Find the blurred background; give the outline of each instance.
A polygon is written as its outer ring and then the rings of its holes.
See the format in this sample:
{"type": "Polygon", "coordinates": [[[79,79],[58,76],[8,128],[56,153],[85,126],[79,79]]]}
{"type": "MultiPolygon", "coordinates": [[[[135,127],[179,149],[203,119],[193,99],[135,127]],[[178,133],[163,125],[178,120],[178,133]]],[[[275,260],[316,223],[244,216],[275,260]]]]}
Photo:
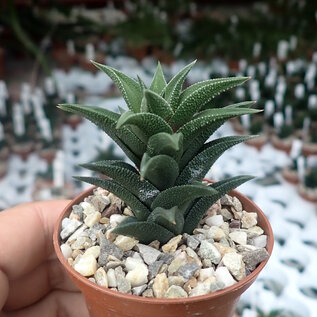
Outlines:
{"type": "Polygon", "coordinates": [[[104,133],[82,118],[62,112],[55,106],[59,103],[79,103],[99,106],[118,111],[118,106],[125,107],[124,101],[110,79],[91,64],[90,59],[115,67],[135,78],[138,74],[146,83],[150,82],[159,59],[168,79],[190,61],[199,59],[184,85],[211,78],[242,75],[252,77],[246,84],[216,98],[213,103],[218,107],[245,100],[257,100],[255,107],[265,110],[260,114],[252,117],[244,116],[239,120],[232,120],[218,131],[217,135],[253,133],[261,135],[258,139],[231,149],[215,164],[208,176],[214,179],[245,173],[257,176],[256,180],[238,188],[258,203],[269,217],[275,233],[276,241],[275,251],[268,267],[259,280],[241,300],[237,314],[244,317],[288,316],[293,317],[317,317],[317,303],[317,254],[316,216],[317,188],[317,2],[313,0],[248,1],[244,0],[211,1],[167,0],[152,1],[62,0],[57,1],[1,0],[0,5],[0,210],[26,201],[57,198],[72,198],[88,185],[72,180],[72,175],[89,175],[89,171],[80,168],[78,164],[98,159],[125,159],[123,153],[104,133]]]}

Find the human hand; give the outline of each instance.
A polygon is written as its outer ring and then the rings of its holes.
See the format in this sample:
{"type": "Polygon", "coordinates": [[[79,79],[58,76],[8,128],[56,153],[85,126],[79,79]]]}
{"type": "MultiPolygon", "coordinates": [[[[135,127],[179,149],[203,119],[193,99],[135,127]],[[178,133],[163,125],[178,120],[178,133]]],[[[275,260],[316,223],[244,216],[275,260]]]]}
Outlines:
{"type": "Polygon", "coordinates": [[[54,226],[59,216],[68,202],[64,201],[53,201],[49,202],[38,202],[25,204],[0,212],[0,317],[85,317],[89,316],[83,296],[73,284],[59,262],[54,252],[52,237],[54,226]]]}

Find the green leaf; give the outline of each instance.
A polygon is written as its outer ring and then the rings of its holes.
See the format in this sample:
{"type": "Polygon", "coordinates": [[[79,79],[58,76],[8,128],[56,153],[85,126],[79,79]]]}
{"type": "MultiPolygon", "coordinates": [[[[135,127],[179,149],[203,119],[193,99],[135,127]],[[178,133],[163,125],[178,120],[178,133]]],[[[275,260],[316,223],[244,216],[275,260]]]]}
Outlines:
{"type": "Polygon", "coordinates": [[[91,62],[99,69],[107,74],[113,81],[121,92],[123,97],[127,104],[129,108],[135,112],[139,112],[142,98],[142,91],[138,82],[121,72],[111,67],[97,63],[93,61],[91,62]]]}
{"type": "Polygon", "coordinates": [[[165,120],[169,119],[173,114],[173,111],[169,104],[166,100],[156,93],[149,90],[145,90],[146,107],[148,111],[159,116],[165,120]]]}
{"type": "Polygon", "coordinates": [[[177,161],[178,161],[183,151],[183,134],[179,133],[170,134],[162,132],[154,135],[149,138],[147,146],[147,153],[151,156],[155,156],[160,154],[164,154],[169,156],[173,158],[177,161]]]}
{"type": "Polygon", "coordinates": [[[120,160],[106,160],[108,161],[104,161],[108,163],[108,165],[117,166],[115,167],[120,167],[130,170],[130,171],[139,175],[139,172],[131,165],[130,164],[120,160]]]}
{"type": "Polygon", "coordinates": [[[141,243],[148,244],[153,241],[156,240],[160,241],[161,243],[165,243],[169,241],[175,235],[165,228],[153,222],[142,221],[138,222],[123,223],[119,224],[112,232],[116,234],[124,235],[133,237],[140,241],[141,243]]]}
{"type": "Polygon", "coordinates": [[[175,206],[180,206],[188,202],[190,202],[200,197],[214,195],[216,191],[212,188],[203,184],[199,185],[194,185],[188,184],[190,185],[185,185],[172,187],[165,190],[158,194],[154,200],[151,206],[152,210],[158,207],[169,209],[175,206]]]}
{"type": "Polygon", "coordinates": [[[195,180],[200,182],[210,169],[216,160],[228,149],[235,145],[240,143],[251,139],[256,136],[230,136],[217,139],[205,144],[203,150],[192,159],[181,172],[176,181],[175,184],[179,185],[184,184],[190,183],[195,180]]]}
{"type": "Polygon", "coordinates": [[[101,187],[111,192],[118,197],[128,205],[131,209],[137,219],[141,221],[147,219],[150,214],[150,212],[148,208],[135,196],[128,190],[119,184],[112,180],[103,179],[95,177],[73,177],[76,179],[92,184],[96,186],[101,187]]]}
{"type": "Polygon", "coordinates": [[[166,86],[166,82],[162,68],[160,62],[158,62],[157,68],[154,75],[152,82],[149,89],[158,94],[160,94],[166,86]]]}
{"type": "Polygon", "coordinates": [[[238,85],[243,83],[249,79],[249,77],[231,77],[225,78],[213,79],[197,83],[189,87],[183,91],[180,97],[179,105],[175,113],[172,117],[169,122],[172,127],[180,127],[190,119],[194,114],[200,110],[202,106],[206,104],[216,96],[225,91],[238,85]]]}
{"type": "MultiPolygon", "coordinates": [[[[130,125],[122,127],[132,132],[133,134],[137,136],[137,138],[141,140],[145,145],[147,142],[148,137],[146,135],[138,126],[134,125],[130,125]]],[[[119,125],[127,120],[132,116],[135,114],[131,111],[127,111],[123,113],[122,114],[117,123],[116,127],[119,133],[123,129],[118,129],[118,125],[119,125]]],[[[142,156],[144,152],[143,150],[142,154],[142,156]]]]}
{"type": "Polygon", "coordinates": [[[210,207],[212,205],[225,194],[249,180],[253,179],[253,176],[243,176],[238,176],[227,179],[213,184],[209,186],[213,188],[217,192],[213,196],[209,197],[204,197],[199,199],[188,212],[185,218],[185,222],[184,227],[182,231],[192,235],[193,230],[196,228],[207,211],[210,207]]]}
{"type": "MultiPolygon", "coordinates": [[[[225,118],[214,123],[204,128],[197,133],[187,138],[186,143],[186,150],[183,155],[181,159],[179,165],[181,171],[187,164],[201,149],[201,148],[208,139],[227,119],[225,118]]],[[[247,108],[252,106],[256,102],[250,101],[246,101],[248,102],[243,102],[234,104],[224,107],[225,109],[232,108],[247,108]]]]}
{"type": "Polygon", "coordinates": [[[81,166],[90,170],[100,172],[107,176],[111,178],[133,194],[142,202],[149,207],[155,197],[159,194],[159,190],[149,182],[145,180],[141,180],[138,172],[132,171],[124,166],[118,166],[111,161],[99,161],[94,163],[82,164],[81,166]]]}
{"type": "Polygon", "coordinates": [[[61,104],[57,106],[62,110],[78,114],[86,118],[95,124],[100,128],[113,139],[113,141],[117,143],[127,156],[139,167],[140,161],[140,156],[142,156],[146,149],[146,146],[133,132],[126,128],[119,131],[116,130],[116,123],[120,116],[119,114],[113,112],[106,109],[100,107],[86,106],[74,104],[61,104]]]}
{"type": "Polygon", "coordinates": [[[169,156],[165,155],[158,155],[151,158],[146,152],[143,156],[140,167],[140,171],[141,177],[146,179],[150,182],[156,187],[160,190],[163,190],[173,185],[178,175],[179,171],[177,162],[169,156]]]}
{"type": "Polygon", "coordinates": [[[177,131],[182,133],[184,137],[184,149],[187,149],[187,147],[190,143],[202,130],[207,128],[215,123],[223,122],[222,121],[236,116],[240,116],[246,114],[252,114],[256,113],[261,112],[261,110],[245,108],[219,108],[221,109],[215,108],[217,109],[211,109],[205,110],[203,115],[195,118],[184,125],[177,131]]]}
{"type": "Polygon", "coordinates": [[[157,115],[150,113],[139,113],[135,114],[131,112],[128,112],[121,116],[117,123],[116,129],[119,129],[126,125],[132,125],[136,126],[148,137],[152,136],[152,135],[160,132],[164,132],[172,134],[173,132],[171,128],[162,118],[157,115]]]}
{"type": "Polygon", "coordinates": [[[196,62],[196,60],[186,66],[172,78],[165,88],[165,98],[170,104],[173,110],[176,110],[179,104],[179,99],[183,84],[187,75],[196,62]]]}
{"type": "Polygon", "coordinates": [[[141,78],[137,75],[138,82],[140,87],[140,89],[142,93],[142,96],[144,91],[146,88],[147,88],[145,84],[141,78]]]}
{"type": "Polygon", "coordinates": [[[245,101],[243,102],[237,103],[226,106],[224,108],[228,109],[233,108],[250,108],[257,102],[255,101],[245,101]]]}
{"type": "Polygon", "coordinates": [[[182,212],[181,212],[177,206],[174,207],[170,209],[166,209],[159,207],[155,208],[147,220],[149,222],[154,222],[164,227],[170,231],[177,235],[181,233],[184,225],[184,217],[182,212]]]}
{"type": "Polygon", "coordinates": [[[198,135],[191,140],[187,139],[187,149],[183,154],[179,163],[179,167],[182,171],[191,159],[192,160],[202,148],[207,139],[227,120],[223,119],[208,126],[196,134],[198,135]]]}

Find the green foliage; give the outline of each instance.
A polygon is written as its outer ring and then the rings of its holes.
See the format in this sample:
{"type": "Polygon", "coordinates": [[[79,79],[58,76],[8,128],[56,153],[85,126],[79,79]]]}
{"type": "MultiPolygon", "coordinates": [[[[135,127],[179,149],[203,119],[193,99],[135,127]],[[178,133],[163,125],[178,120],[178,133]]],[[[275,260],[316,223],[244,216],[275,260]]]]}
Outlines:
{"type": "Polygon", "coordinates": [[[159,63],[150,87],[146,88],[141,78],[137,81],[110,67],[95,63],[97,67],[104,71],[115,83],[121,91],[129,109],[128,112],[120,108],[120,114],[96,107],[73,105],[59,105],[61,109],[84,116],[106,132],[122,149],[137,167],[124,162],[104,160],[82,165],[91,170],[105,175],[107,179],[96,177],[77,177],[77,179],[102,187],[112,192],[120,198],[131,208],[135,217],[130,217],[115,228],[114,233],[132,236],[145,243],[158,240],[164,243],[174,236],[183,232],[192,233],[211,205],[225,194],[251,178],[247,176],[239,176],[208,185],[201,182],[216,160],[228,149],[234,145],[252,138],[251,136],[230,136],[207,142],[210,136],[229,118],[261,111],[250,108],[255,102],[243,102],[220,108],[212,108],[210,102],[215,96],[246,81],[246,77],[212,79],[197,83],[183,90],[183,85],[187,75],[196,62],[193,62],[185,67],[167,83],[159,63]]]}
{"type": "Polygon", "coordinates": [[[263,121],[261,120],[257,120],[251,124],[250,129],[249,128],[250,133],[255,134],[260,134],[262,132],[263,128],[263,121]]]}
{"type": "Polygon", "coordinates": [[[305,178],[305,186],[309,187],[307,188],[317,189],[317,168],[312,168],[308,173],[305,178]]]}
{"type": "Polygon", "coordinates": [[[289,125],[284,124],[281,128],[278,134],[279,138],[284,139],[285,139],[291,136],[294,131],[293,127],[289,125]]]}

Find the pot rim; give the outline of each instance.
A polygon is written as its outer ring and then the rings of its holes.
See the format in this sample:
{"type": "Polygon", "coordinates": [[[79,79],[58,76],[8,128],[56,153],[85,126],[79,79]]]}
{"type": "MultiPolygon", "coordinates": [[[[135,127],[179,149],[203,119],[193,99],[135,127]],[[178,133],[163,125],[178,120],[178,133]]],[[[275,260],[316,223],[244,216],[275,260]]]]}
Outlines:
{"type": "MultiPolygon", "coordinates": [[[[256,278],[257,276],[262,270],[267,263],[272,253],[274,242],[274,240],[272,228],[266,216],[260,208],[250,199],[246,196],[235,190],[232,190],[229,194],[243,199],[248,203],[253,205],[257,214],[262,216],[265,224],[265,225],[261,227],[266,227],[266,234],[268,237],[266,248],[269,254],[268,258],[260,263],[257,267],[251,274],[234,284],[221,290],[209,294],[177,299],[155,298],[145,298],[145,297],[122,293],[118,291],[114,291],[100,286],[92,282],[73,269],[73,267],[69,265],[67,261],[64,257],[60,249],[60,242],[59,235],[61,223],[67,213],[69,212],[75,201],[81,201],[90,194],[96,186],[92,186],[74,198],[64,209],[59,217],[54,229],[53,238],[53,242],[56,255],[63,266],[72,277],[79,280],[87,286],[92,288],[96,291],[117,297],[118,299],[151,304],[178,304],[182,303],[187,304],[193,302],[211,300],[222,296],[225,294],[235,292],[256,278]]],[[[210,182],[212,181],[208,180],[206,181],[210,182]]]]}

